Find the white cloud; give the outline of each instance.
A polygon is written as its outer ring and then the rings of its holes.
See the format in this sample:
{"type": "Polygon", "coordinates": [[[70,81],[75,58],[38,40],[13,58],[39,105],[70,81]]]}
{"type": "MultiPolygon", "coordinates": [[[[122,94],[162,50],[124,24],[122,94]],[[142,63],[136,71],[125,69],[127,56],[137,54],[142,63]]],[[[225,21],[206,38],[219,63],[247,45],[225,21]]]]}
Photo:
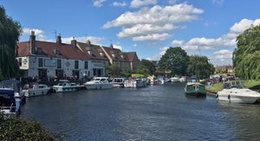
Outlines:
{"type": "Polygon", "coordinates": [[[175,27],[171,24],[166,24],[162,26],[155,25],[149,24],[140,24],[136,25],[130,28],[126,28],[121,31],[116,35],[120,38],[129,37],[133,37],[140,36],[146,34],[150,34],[163,32],[168,31],[175,29],[175,27]]]}
{"type": "Polygon", "coordinates": [[[27,28],[23,28],[23,31],[22,36],[28,36],[32,33],[30,32],[33,31],[35,32],[36,39],[42,41],[48,40],[46,39],[48,38],[44,35],[44,31],[43,31],[39,29],[33,29],[27,28]]]}
{"type": "Polygon", "coordinates": [[[131,8],[138,8],[144,6],[151,5],[155,5],[157,2],[157,0],[132,0],[132,1],[130,5],[131,8]]]}
{"type": "Polygon", "coordinates": [[[127,5],[125,1],[123,2],[119,2],[115,1],[114,3],[113,1],[113,6],[116,6],[123,7],[127,5]]]}
{"type": "Polygon", "coordinates": [[[162,41],[171,37],[172,36],[167,33],[163,33],[161,34],[151,34],[145,35],[134,37],[133,36],[133,41],[155,41],[159,40],[162,41]]]}
{"type": "Polygon", "coordinates": [[[184,41],[177,40],[173,40],[172,42],[172,46],[175,47],[179,47],[183,45],[184,41]]]}
{"type": "Polygon", "coordinates": [[[236,45],[236,37],[242,33],[251,26],[259,25],[260,23],[260,19],[256,19],[255,21],[246,19],[242,19],[240,22],[236,23],[231,27],[229,32],[228,33],[217,38],[208,38],[204,37],[198,38],[198,37],[190,39],[188,42],[184,43],[183,48],[186,50],[197,50],[198,48],[203,49],[213,49],[231,47],[235,47],[236,45]]]}
{"type": "Polygon", "coordinates": [[[107,0],[92,0],[93,6],[98,7],[104,6],[103,5],[103,3],[107,0]]]}
{"type": "Polygon", "coordinates": [[[160,40],[169,38],[170,36],[168,32],[178,28],[184,30],[185,26],[179,24],[192,21],[197,19],[197,15],[202,14],[203,10],[194,7],[185,3],[180,4],[169,6],[162,6],[156,5],[150,8],[146,7],[134,12],[127,11],[114,20],[110,21],[103,25],[103,28],[121,27],[122,31],[117,34],[119,38],[131,38],[136,41],[155,40],[160,40]],[[162,37],[163,34],[163,39],[162,37]]]}
{"type": "Polygon", "coordinates": [[[232,59],[232,56],[233,52],[229,50],[223,49],[225,50],[220,50],[213,53],[215,55],[214,58],[215,59],[222,61],[224,61],[228,59],[232,59]]]}
{"type": "Polygon", "coordinates": [[[106,39],[101,37],[87,36],[88,37],[84,36],[83,37],[72,37],[62,38],[62,42],[68,44],[70,44],[72,39],[74,38],[79,42],[86,43],[88,39],[92,44],[101,45],[101,43],[106,39]]]}
{"type": "Polygon", "coordinates": [[[117,44],[113,44],[113,47],[121,50],[122,52],[122,46],[117,44]]]}

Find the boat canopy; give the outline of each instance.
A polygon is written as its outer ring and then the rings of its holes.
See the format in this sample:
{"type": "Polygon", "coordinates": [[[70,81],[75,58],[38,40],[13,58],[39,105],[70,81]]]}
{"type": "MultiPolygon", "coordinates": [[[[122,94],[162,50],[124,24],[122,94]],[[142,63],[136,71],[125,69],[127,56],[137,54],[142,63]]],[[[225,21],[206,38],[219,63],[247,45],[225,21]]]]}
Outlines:
{"type": "Polygon", "coordinates": [[[20,90],[21,85],[20,81],[16,80],[4,80],[0,82],[0,88],[8,88],[13,89],[15,92],[19,92],[20,90]]]}

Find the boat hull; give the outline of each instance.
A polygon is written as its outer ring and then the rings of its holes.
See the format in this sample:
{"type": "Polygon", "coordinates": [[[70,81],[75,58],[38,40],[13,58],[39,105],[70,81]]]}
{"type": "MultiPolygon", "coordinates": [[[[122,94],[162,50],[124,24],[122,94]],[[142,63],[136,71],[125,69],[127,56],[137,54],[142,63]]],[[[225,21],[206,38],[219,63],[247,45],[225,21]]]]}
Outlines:
{"type": "Polygon", "coordinates": [[[196,82],[197,83],[187,83],[185,87],[185,93],[186,95],[195,96],[206,96],[206,90],[204,85],[196,82]]]}
{"type": "Polygon", "coordinates": [[[110,84],[85,84],[86,89],[91,90],[105,89],[108,89],[113,88],[113,84],[112,83],[110,84]]]}
{"type": "Polygon", "coordinates": [[[260,94],[254,91],[247,89],[248,90],[238,89],[233,89],[229,90],[223,90],[217,93],[217,99],[221,101],[227,101],[231,103],[239,103],[252,104],[258,102],[260,102],[260,94]]]}

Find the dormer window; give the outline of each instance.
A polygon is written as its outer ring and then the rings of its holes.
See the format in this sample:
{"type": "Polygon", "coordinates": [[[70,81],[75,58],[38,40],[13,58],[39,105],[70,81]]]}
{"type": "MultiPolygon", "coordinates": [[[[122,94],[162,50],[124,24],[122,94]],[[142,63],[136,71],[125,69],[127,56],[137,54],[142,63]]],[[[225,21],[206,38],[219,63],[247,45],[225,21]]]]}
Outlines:
{"type": "Polygon", "coordinates": [[[42,55],[43,53],[42,48],[37,48],[36,53],[37,54],[42,55]]]}
{"type": "Polygon", "coordinates": [[[115,54],[113,52],[112,57],[115,58],[115,54]]]}
{"type": "Polygon", "coordinates": [[[93,55],[93,53],[90,49],[88,52],[89,55],[93,55]]]}
{"type": "Polygon", "coordinates": [[[55,54],[58,55],[62,55],[60,51],[61,50],[55,49],[54,50],[55,54]]]}
{"type": "Polygon", "coordinates": [[[100,56],[104,57],[104,53],[102,52],[100,52],[100,56]]]}
{"type": "Polygon", "coordinates": [[[124,59],[124,57],[125,56],[121,55],[121,58],[124,59]]]}

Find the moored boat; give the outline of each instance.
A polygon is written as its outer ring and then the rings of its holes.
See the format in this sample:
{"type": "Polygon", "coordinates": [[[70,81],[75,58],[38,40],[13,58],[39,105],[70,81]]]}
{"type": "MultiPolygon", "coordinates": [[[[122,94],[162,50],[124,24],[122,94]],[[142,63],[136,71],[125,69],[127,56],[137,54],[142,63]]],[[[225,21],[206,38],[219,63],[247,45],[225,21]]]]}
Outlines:
{"type": "Polygon", "coordinates": [[[242,81],[234,80],[232,81],[228,81],[223,83],[223,90],[222,90],[217,93],[217,99],[223,101],[227,101],[231,103],[242,103],[251,104],[255,103],[260,102],[260,93],[249,89],[245,87],[242,81]]]}
{"type": "Polygon", "coordinates": [[[125,78],[113,78],[112,82],[113,86],[113,87],[122,88],[124,87],[124,84],[125,78]]]}
{"type": "Polygon", "coordinates": [[[4,80],[0,82],[0,111],[3,112],[4,115],[8,116],[12,115],[16,115],[16,116],[21,114],[21,105],[24,104],[25,104],[25,98],[21,88],[20,81],[14,80],[4,80]]]}
{"type": "Polygon", "coordinates": [[[67,80],[60,80],[58,84],[53,86],[53,90],[56,92],[70,92],[79,90],[81,88],[80,85],[73,82],[71,82],[67,80]]]}
{"type": "Polygon", "coordinates": [[[205,85],[204,85],[200,83],[195,81],[190,81],[192,82],[187,82],[184,89],[185,90],[185,94],[187,95],[194,96],[206,96],[206,92],[205,85]]]}
{"type": "Polygon", "coordinates": [[[146,86],[147,85],[145,80],[144,82],[142,79],[143,78],[131,78],[127,79],[124,83],[124,87],[127,88],[141,88],[146,86]]]}
{"type": "Polygon", "coordinates": [[[84,83],[83,86],[87,88],[86,89],[92,90],[95,89],[108,89],[113,88],[113,83],[109,82],[109,78],[107,77],[94,77],[93,79],[84,83]]]}
{"type": "Polygon", "coordinates": [[[50,88],[51,87],[49,87],[45,84],[31,83],[27,83],[29,84],[26,84],[23,88],[24,95],[27,97],[39,96],[40,95],[45,95],[49,92],[50,88]]]}

